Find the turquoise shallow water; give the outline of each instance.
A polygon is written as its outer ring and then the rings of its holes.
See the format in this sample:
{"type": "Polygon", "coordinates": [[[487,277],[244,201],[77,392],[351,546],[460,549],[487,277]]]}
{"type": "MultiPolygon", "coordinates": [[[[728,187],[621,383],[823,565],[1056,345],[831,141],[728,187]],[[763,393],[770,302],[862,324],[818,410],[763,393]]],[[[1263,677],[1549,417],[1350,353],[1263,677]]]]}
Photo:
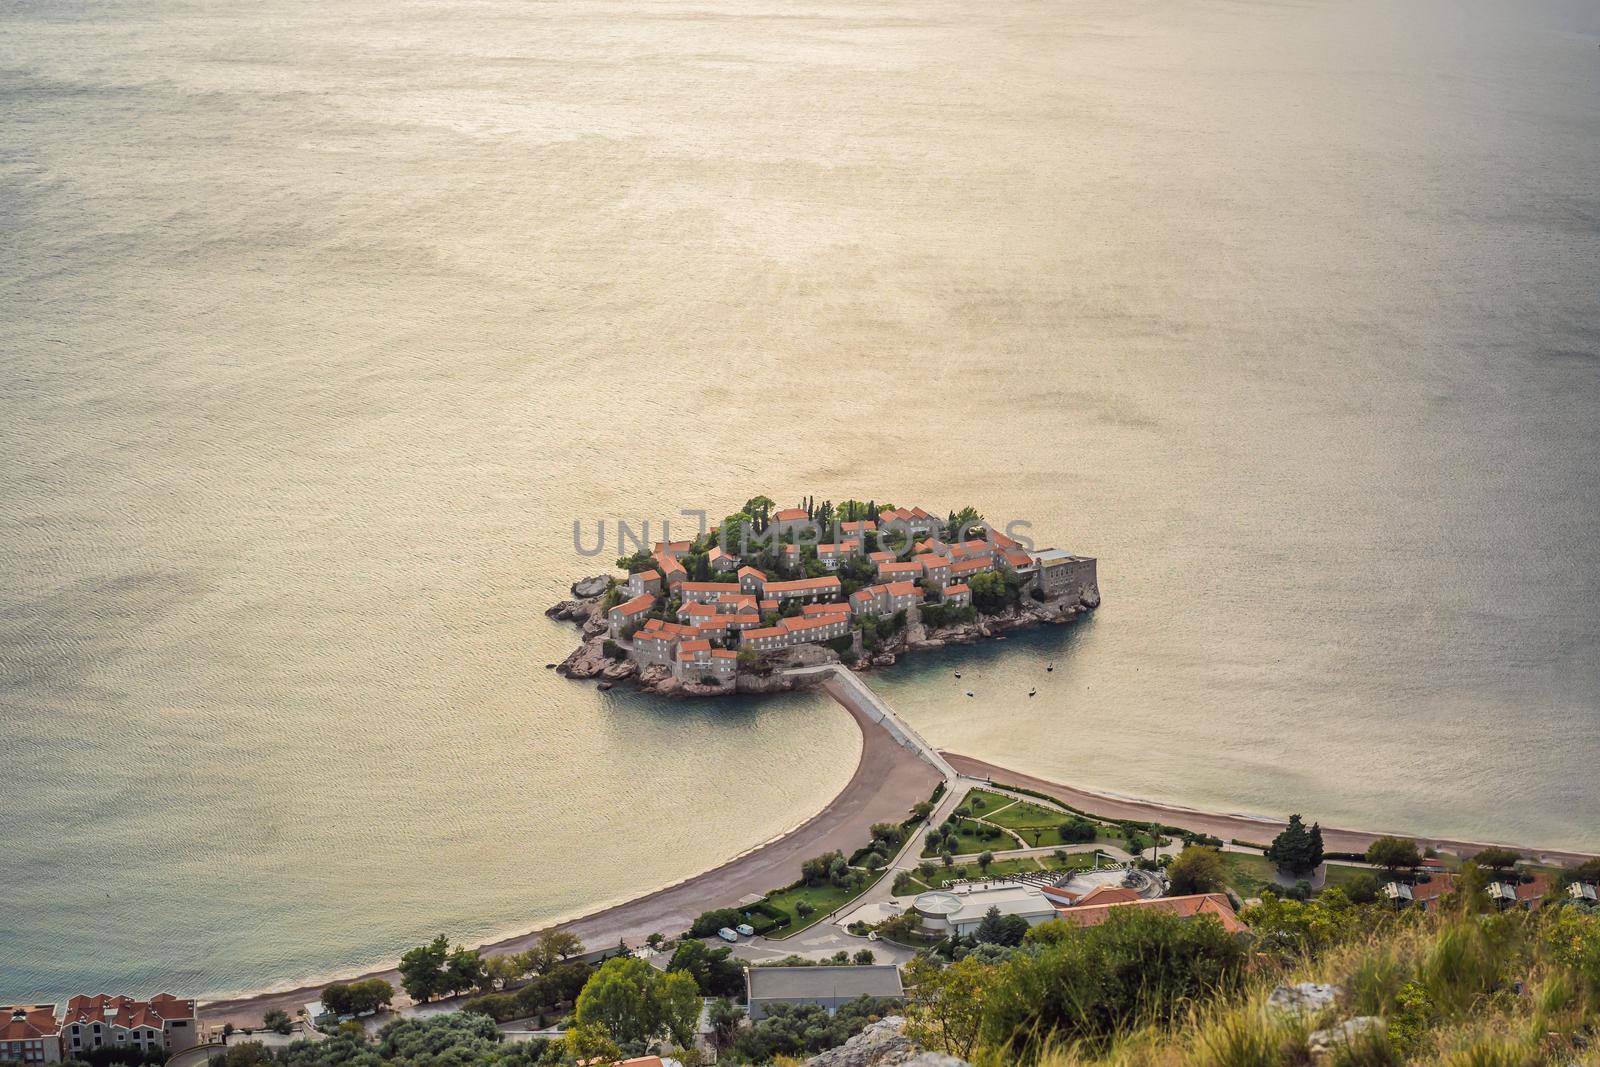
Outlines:
{"type": "Polygon", "coordinates": [[[574,635],[539,614],[587,564],[571,550],[571,520],[729,510],[747,495],[865,495],[1033,521],[1039,538],[1100,556],[1105,605],[1090,622],[971,651],[972,700],[951,679],[952,653],[872,677],[933,742],[1087,786],[1230,810],[1301,811],[1329,822],[1600,849],[1599,326],[1600,37],[1592,4],[1393,3],[768,6],[599,3],[13,3],[0,16],[0,807],[6,819],[0,993],[21,998],[103,989],[219,994],[363,968],[441,930],[468,941],[533,926],[690,874],[799,822],[848,780],[858,741],[845,714],[821,699],[669,707],[561,681],[544,670],[574,635]]]}

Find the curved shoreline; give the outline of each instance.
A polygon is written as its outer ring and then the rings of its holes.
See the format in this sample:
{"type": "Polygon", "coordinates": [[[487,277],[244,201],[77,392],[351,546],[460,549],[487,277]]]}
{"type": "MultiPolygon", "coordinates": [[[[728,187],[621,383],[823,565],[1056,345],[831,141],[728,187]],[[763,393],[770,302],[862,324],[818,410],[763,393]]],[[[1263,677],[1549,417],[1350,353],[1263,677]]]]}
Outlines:
{"type": "MultiPolygon", "coordinates": [[[[823,809],[794,828],[697,875],[582,916],[479,946],[486,954],[499,955],[527,949],[547,928],[575,932],[593,950],[623,939],[638,943],[651,933],[674,934],[686,928],[695,916],[712,907],[729,906],[793,882],[804,859],[835,848],[848,852],[866,841],[871,823],[901,820],[913,805],[927,798],[941,778],[938,772],[842,693],[827,690],[849,712],[860,730],[863,744],[857,766],[847,785],[823,809]]],[[[971,757],[938,750],[961,776],[1018,785],[1050,795],[1066,804],[1104,818],[1168,823],[1229,840],[1266,841],[1279,833],[1285,821],[1250,815],[1217,813],[1065,785],[971,757]]],[[[277,1007],[291,1014],[317,996],[324,983],[203,1003],[198,1014],[209,1024],[257,1025],[265,1012],[277,1007]]],[[[1324,826],[1324,841],[1330,851],[1359,852],[1383,833],[1324,826]]],[[[1541,862],[1573,865],[1595,855],[1571,850],[1523,848],[1541,862]]],[[[1471,853],[1494,844],[1400,834],[1447,851],[1471,853]]],[[[381,976],[399,989],[399,975],[392,967],[338,980],[381,976]]]]}
{"type": "MultiPolygon", "coordinates": [[[[1108,818],[1165,823],[1207,833],[1227,841],[1238,840],[1268,842],[1286,826],[1285,820],[1242,814],[1220,814],[1165,803],[1088,790],[1043,779],[971,757],[941,750],[947,761],[963,775],[1019,785],[1056,797],[1066,804],[1108,818]]],[[[1444,851],[1470,854],[1488,847],[1509,847],[1530,854],[1540,862],[1570,865],[1595,857],[1592,853],[1561,849],[1546,849],[1491,842],[1476,842],[1393,831],[1368,831],[1322,826],[1325,848],[1335,852],[1363,852],[1377,838],[1388,835],[1406,837],[1444,851]]]]}
{"type": "MultiPolygon", "coordinates": [[[[692,877],[565,922],[555,923],[479,946],[486,954],[501,955],[525,950],[547,929],[563,929],[578,935],[590,949],[602,948],[624,938],[636,944],[655,931],[672,936],[684,930],[701,912],[773,890],[797,880],[803,860],[836,848],[848,853],[866,842],[872,822],[901,821],[915,804],[928,798],[941,776],[912,752],[900,746],[882,727],[854,709],[848,709],[862,734],[862,747],[855,771],[845,788],[817,813],[789,831],[692,877]]],[[[265,1012],[278,1007],[293,1017],[296,1010],[317,997],[326,982],[200,1004],[199,1015],[208,1024],[258,1025],[265,1012]]],[[[398,973],[391,967],[336,980],[381,977],[400,989],[398,973]]]]}

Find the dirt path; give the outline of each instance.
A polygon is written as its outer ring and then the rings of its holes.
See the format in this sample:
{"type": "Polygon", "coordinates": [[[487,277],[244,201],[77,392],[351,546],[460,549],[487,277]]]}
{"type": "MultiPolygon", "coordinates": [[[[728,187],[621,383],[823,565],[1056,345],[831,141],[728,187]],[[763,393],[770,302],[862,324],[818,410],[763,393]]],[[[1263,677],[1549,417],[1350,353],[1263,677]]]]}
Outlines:
{"type": "MultiPolygon", "coordinates": [[[[653,932],[674,935],[683,931],[697,915],[711,908],[734,905],[744,898],[795,882],[804,859],[838,848],[847,855],[868,840],[871,823],[904,820],[913,805],[928,798],[940,779],[939,773],[864,714],[850,710],[864,734],[860,760],[851,781],[821,812],[785,835],[692,878],[559,926],[578,935],[590,949],[613,945],[621,938],[636,945],[653,932]]],[[[321,986],[307,986],[299,989],[203,1004],[198,1014],[208,1024],[258,1025],[264,1012],[279,1007],[290,1014],[316,998],[321,986]]],[[[485,954],[498,955],[521,951],[532,944],[542,929],[483,946],[485,954]]],[[[391,969],[364,975],[385,978],[399,990],[398,974],[391,969]]]]}
{"type": "MultiPolygon", "coordinates": [[[[1102,818],[1155,821],[1217,836],[1227,842],[1234,839],[1266,844],[1286,826],[1284,821],[1247,816],[1209,813],[1173,805],[1107,795],[1065,785],[1007,769],[975,758],[947,752],[944,758],[962,774],[1020,786],[1047,794],[1068,805],[1102,818]]],[[[1322,827],[1325,848],[1330,851],[1362,852],[1383,833],[1322,827]]],[[[1528,849],[1522,850],[1541,862],[1571,866],[1593,857],[1589,854],[1560,850],[1528,849]]],[[[1489,844],[1402,834],[1442,850],[1469,856],[1489,844]]]]}

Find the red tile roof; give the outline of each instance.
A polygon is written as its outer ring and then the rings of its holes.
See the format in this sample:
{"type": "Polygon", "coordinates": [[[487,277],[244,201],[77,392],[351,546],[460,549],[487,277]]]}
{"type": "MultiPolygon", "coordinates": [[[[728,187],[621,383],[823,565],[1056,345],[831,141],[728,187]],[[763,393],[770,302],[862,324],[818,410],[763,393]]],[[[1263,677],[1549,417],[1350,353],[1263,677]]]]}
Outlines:
{"type": "Polygon", "coordinates": [[[661,577],[660,573],[652,569],[642,570],[629,575],[629,579],[637,578],[642,581],[657,580],[659,581],[661,577]]]}
{"type": "Polygon", "coordinates": [[[18,1041],[56,1038],[62,1026],[56,1019],[53,1005],[0,1007],[0,1041],[18,1041]],[[21,1012],[21,1019],[15,1016],[21,1012]]]}
{"type": "Polygon", "coordinates": [[[783,593],[799,593],[803,594],[830,590],[836,591],[841,588],[840,579],[834,575],[818,578],[806,578],[789,581],[765,583],[766,594],[783,593]]]}
{"type": "Polygon", "coordinates": [[[1066,922],[1085,928],[1104,922],[1114,908],[1146,908],[1187,918],[1208,915],[1216,919],[1228,933],[1245,932],[1248,928],[1238,919],[1225,895],[1212,893],[1152,899],[1101,903],[1087,903],[1087,896],[1078,904],[1064,907],[1057,905],[1057,917],[1066,922]]]}
{"type": "Polygon", "coordinates": [[[709,641],[705,640],[691,640],[683,642],[679,645],[679,652],[681,656],[684,653],[692,653],[698,651],[709,651],[711,647],[709,641]]]}
{"type": "Polygon", "coordinates": [[[888,594],[895,597],[917,595],[919,591],[915,583],[908,581],[886,583],[885,588],[888,594]]]}
{"type": "Polygon", "coordinates": [[[766,581],[767,576],[765,573],[754,567],[746,565],[739,568],[737,572],[737,577],[742,578],[749,576],[754,576],[766,581]]]}
{"type": "Polygon", "coordinates": [[[627,616],[642,614],[649,611],[654,604],[656,599],[652,594],[645,593],[615,606],[612,610],[627,616]]]}
{"type": "Polygon", "coordinates": [[[811,604],[803,606],[801,610],[803,616],[818,616],[836,614],[848,614],[850,605],[842,602],[825,602],[827,603],[811,604]]]}
{"type": "Polygon", "coordinates": [[[781,522],[787,522],[804,520],[809,517],[804,508],[791,508],[778,511],[772,518],[772,521],[781,522]]]}
{"type": "Polygon", "coordinates": [[[835,617],[823,616],[814,616],[810,617],[793,617],[781,620],[778,627],[785,632],[799,632],[829,626],[837,625],[841,620],[835,617]]]}
{"type": "Polygon", "coordinates": [[[963,594],[970,594],[970,587],[963,583],[949,585],[945,587],[944,592],[946,596],[951,596],[963,594]]]}

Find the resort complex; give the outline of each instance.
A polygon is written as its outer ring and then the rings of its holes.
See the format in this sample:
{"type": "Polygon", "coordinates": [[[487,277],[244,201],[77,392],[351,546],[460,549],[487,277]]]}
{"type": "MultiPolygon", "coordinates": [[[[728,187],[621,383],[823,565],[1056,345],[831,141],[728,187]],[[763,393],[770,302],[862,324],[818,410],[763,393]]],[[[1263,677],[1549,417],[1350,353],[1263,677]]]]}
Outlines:
{"type": "Polygon", "coordinates": [[[742,676],[768,671],[773,655],[800,646],[824,646],[840,659],[864,667],[902,651],[990,634],[990,630],[1040,621],[1064,621],[1099,604],[1096,559],[1054,548],[1037,549],[989,524],[970,507],[941,519],[922,507],[896,507],[851,501],[773,510],[769,499],[757,496],[740,513],[693,540],[658,540],[617,561],[627,574],[607,580],[603,595],[555,606],[551,613],[585,623],[585,634],[598,643],[579,650],[562,666],[563,673],[590,678],[609,664],[628,663],[632,670],[604,670],[608,680],[636,673],[646,685],[670,677],[679,690],[698,694],[733,691],[742,676]]]}

